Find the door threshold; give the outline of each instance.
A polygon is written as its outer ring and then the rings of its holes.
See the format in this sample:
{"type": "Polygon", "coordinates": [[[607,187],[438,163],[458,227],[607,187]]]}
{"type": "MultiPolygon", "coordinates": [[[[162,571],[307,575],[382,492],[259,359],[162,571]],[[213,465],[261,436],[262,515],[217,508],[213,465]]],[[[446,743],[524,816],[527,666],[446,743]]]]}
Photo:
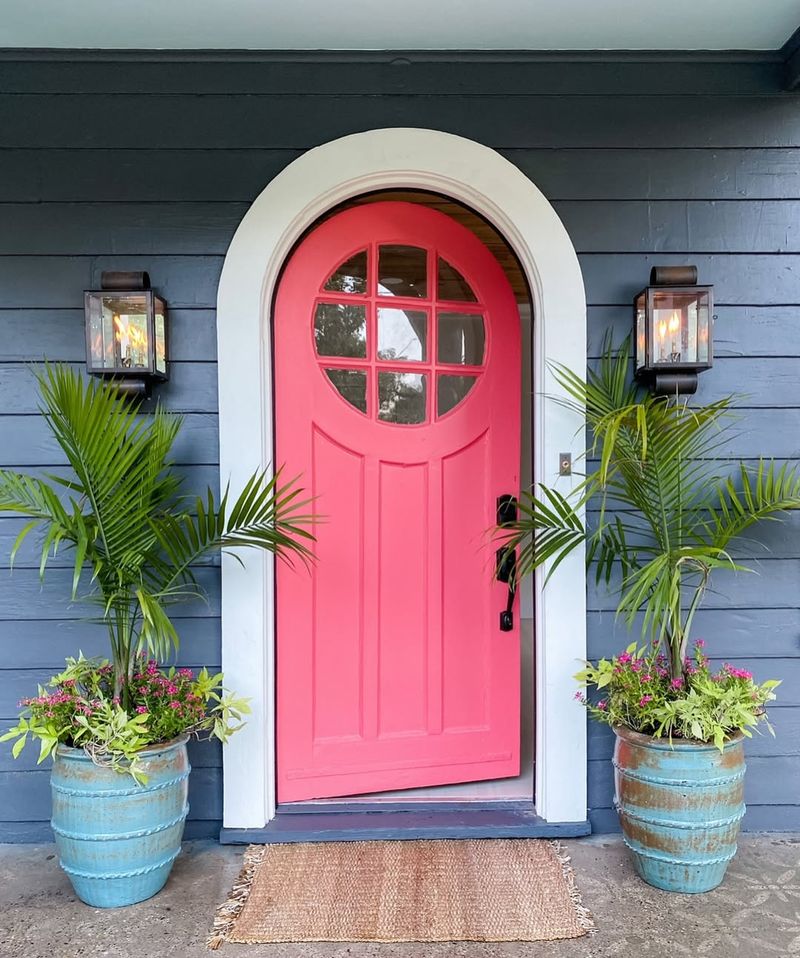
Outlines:
{"type": "Polygon", "coordinates": [[[527,811],[532,811],[534,807],[530,798],[499,798],[495,799],[458,800],[452,799],[377,800],[344,799],[340,800],[308,800],[279,804],[277,808],[277,814],[351,814],[355,812],[383,813],[390,812],[435,811],[488,811],[500,809],[527,811]]]}
{"type": "Polygon", "coordinates": [[[256,844],[383,840],[516,838],[558,838],[577,837],[590,834],[591,827],[588,821],[550,823],[535,814],[533,802],[497,802],[477,808],[471,803],[455,804],[448,808],[442,808],[441,803],[407,804],[365,810],[356,803],[339,806],[335,811],[328,808],[312,810],[297,808],[287,811],[285,806],[279,806],[276,816],[263,828],[222,828],[220,835],[221,844],[256,844]]]}

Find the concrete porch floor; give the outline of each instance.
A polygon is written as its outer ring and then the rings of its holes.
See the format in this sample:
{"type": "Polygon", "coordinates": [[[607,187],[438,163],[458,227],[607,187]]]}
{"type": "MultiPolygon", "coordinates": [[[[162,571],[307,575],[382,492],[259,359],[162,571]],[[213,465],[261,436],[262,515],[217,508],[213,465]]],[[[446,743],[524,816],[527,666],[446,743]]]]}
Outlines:
{"type": "MultiPolygon", "coordinates": [[[[728,956],[741,953],[763,958],[800,954],[800,835],[745,835],[723,886],[712,893],[698,897],[671,895],[648,887],[635,876],[620,839],[605,836],[566,842],[585,904],[593,913],[597,928],[593,936],[569,942],[526,944],[315,944],[258,946],[225,944],[217,954],[229,958],[487,958],[599,958],[647,956],[728,956]]],[[[65,875],[58,868],[54,846],[0,846],[0,956],[7,958],[173,958],[210,958],[204,943],[217,903],[224,899],[239,869],[243,848],[192,841],[186,845],[163,892],[151,900],[129,908],[110,911],[87,908],[76,899],[65,875]]]]}

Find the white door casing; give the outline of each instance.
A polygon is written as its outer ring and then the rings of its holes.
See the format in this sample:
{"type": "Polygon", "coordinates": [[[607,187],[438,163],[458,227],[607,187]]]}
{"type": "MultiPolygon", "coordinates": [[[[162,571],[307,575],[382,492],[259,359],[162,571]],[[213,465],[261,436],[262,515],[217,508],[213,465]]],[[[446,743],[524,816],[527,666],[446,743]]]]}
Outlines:
{"type": "MultiPolygon", "coordinates": [[[[237,491],[254,470],[270,466],[273,454],[271,311],[280,270],[297,240],[324,212],[355,196],[376,190],[409,188],[440,193],[473,208],[498,228],[518,257],[530,286],[533,305],[533,472],[534,482],[556,482],[560,454],[569,450],[576,459],[584,450],[584,420],[551,400],[561,392],[549,368],[553,362],[581,371],[586,363],[586,303],[580,266],[567,232],[548,200],[515,166],[492,149],[464,138],[432,130],[393,128],[354,134],[316,147],[295,160],[267,185],[242,219],[226,255],[218,290],[217,310],[220,464],[221,483],[237,491]]],[[[224,748],[224,826],[232,829],[261,828],[275,815],[275,767],[274,572],[272,556],[248,550],[244,568],[230,555],[222,561],[222,664],[227,686],[252,701],[248,724],[224,748]]],[[[544,569],[535,578],[535,802],[537,814],[549,822],[583,822],[586,818],[586,722],[584,708],[574,700],[574,674],[586,656],[585,564],[583,550],[577,549],[559,568],[543,591],[544,569]]],[[[566,492],[574,480],[559,477],[559,488],[566,492]]]]}

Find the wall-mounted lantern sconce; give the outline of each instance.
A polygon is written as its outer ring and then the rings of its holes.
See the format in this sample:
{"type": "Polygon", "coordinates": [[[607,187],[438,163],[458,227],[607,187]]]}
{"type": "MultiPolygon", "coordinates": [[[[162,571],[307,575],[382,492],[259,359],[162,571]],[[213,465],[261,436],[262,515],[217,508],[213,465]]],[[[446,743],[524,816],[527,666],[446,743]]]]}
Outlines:
{"type": "Polygon", "coordinates": [[[698,286],[696,266],[654,267],[651,271],[650,284],[634,298],[634,333],[636,349],[635,375],[641,381],[647,382],[653,392],[660,395],[691,394],[697,390],[697,373],[712,367],[713,359],[713,286],[698,286]]]}
{"type": "Polygon", "coordinates": [[[101,291],[85,291],[85,315],[87,346],[87,371],[91,374],[115,379],[122,391],[131,396],[148,397],[152,382],[162,382],[168,380],[167,327],[166,303],[150,287],[149,275],[145,272],[106,271],[101,274],[101,291]]]}

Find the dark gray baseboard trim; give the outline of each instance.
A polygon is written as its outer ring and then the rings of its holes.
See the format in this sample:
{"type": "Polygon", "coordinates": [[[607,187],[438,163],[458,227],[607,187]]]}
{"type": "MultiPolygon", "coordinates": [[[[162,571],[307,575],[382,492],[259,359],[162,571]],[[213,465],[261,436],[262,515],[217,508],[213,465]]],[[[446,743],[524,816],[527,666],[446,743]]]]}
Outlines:
{"type": "Polygon", "coordinates": [[[366,840],[456,839],[477,838],[564,838],[588,835],[591,831],[590,822],[548,823],[533,812],[530,803],[498,803],[498,807],[471,809],[463,805],[442,809],[404,807],[377,811],[364,811],[353,807],[337,811],[279,812],[266,827],[250,829],[222,828],[219,841],[224,844],[259,844],[366,840]]]}

